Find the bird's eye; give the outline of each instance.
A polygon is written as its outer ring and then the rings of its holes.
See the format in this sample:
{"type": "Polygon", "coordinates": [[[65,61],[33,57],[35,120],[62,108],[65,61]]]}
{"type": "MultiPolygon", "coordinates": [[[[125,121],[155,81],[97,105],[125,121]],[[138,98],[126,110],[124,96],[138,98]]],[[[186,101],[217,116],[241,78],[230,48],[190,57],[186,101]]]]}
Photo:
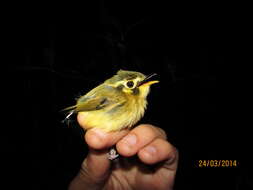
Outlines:
{"type": "Polygon", "coordinates": [[[134,84],[134,82],[132,81],[128,81],[126,84],[128,88],[133,88],[134,84]]]}

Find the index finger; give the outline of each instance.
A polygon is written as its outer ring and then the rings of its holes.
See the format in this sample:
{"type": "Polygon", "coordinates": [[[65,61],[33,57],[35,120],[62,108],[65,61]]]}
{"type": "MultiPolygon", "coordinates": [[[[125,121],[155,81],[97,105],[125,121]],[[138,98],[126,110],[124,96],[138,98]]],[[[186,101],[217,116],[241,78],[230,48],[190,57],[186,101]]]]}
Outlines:
{"type": "MultiPolygon", "coordinates": [[[[94,149],[103,149],[108,148],[114,145],[115,144],[129,132],[129,130],[123,130],[116,132],[105,132],[102,130],[98,128],[92,128],[87,131],[85,135],[85,140],[86,142],[89,146],[90,147],[94,149]]],[[[80,126],[84,128],[84,121],[85,119],[82,114],[78,114],[77,116],[77,120],[80,125],[80,126]]]]}

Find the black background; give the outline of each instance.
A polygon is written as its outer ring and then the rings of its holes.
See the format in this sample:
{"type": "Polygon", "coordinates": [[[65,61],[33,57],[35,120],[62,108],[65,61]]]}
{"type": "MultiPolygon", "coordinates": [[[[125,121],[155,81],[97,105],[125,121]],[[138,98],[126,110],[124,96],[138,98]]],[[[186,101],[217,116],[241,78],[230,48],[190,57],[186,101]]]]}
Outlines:
{"type": "Polygon", "coordinates": [[[46,5],[45,9],[40,6],[11,12],[7,17],[12,17],[12,21],[6,23],[7,33],[4,37],[7,41],[7,62],[10,69],[7,77],[2,81],[6,84],[8,95],[6,112],[10,116],[3,119],[8,120],[9,126],[2,128],[3,154],[8,156],[8,165],[3,162],[7,169],[4,175],[10,177],[9,187],[16,185],[30,189],[66,189],[68,184],[78,171],[79,167],[87,152],[87,147],[83,139],[83,133],[74,121],[70,128],[60,122],[65,117],[58,110],[75,103],[75,98],[82,95],[114,74],[119,69],[135,70],[146,74],[157,73],[160,81],[159,85],[154,85],[148,98],[149,102],[148,110],[140,123],[149,123],[159,126],[167,132],[169,141],[177,147],[180,153],[179,167],[176,180],[175,189],[250,189],[249,166],[245,163],[244,139],[245,132],[238,123],[238,112],[234,95],[238,92],[233,86],[237,73],[231,73],[230,68],[237,68],[242,51],[241,47],[242,35],[239,8],[216,4],[187,4],[176,6],[172,3],[159,5],[145,2],[140,2],[94,1],[81,6],[67,7],[46,5]],[[236,160],[240,163],[234,168],[198,168],[198,160],[223,159],[236,160]]]}

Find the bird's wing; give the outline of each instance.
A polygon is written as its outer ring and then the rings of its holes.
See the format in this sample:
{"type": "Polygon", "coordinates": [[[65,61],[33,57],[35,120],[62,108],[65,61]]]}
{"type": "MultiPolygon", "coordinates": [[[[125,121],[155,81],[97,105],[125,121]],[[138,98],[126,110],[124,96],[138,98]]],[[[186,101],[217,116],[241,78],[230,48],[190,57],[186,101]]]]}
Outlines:
{"type": "Polygon", "coordinates": [[[79,102],[76,106],[75,112],[76,110],[76,112],[85,111],[89,111],[98,110],[103,108],[109,104],[110,104],[111,101],[107,98],[103,97],[99,97],[99,96],[97,97],[87,98],[85,101],[81,102],[79,102]]]}
{"type": "Polygon", "coordinates": [[[109,106],[115,107],[113,106],[119,105],[125,102],[124,98],[123,98],[120,96],[115,95],[115,89],[110,88],[108,87],[102,86],[98,89],[97,89],[91,93],[91,92],[86,95],[78,101],[78,102],[75,109],[76,112],[85,111],[90,111],[99,110],[109,106]],[[96,93],[97,90],[100,93],[96,93]]]}

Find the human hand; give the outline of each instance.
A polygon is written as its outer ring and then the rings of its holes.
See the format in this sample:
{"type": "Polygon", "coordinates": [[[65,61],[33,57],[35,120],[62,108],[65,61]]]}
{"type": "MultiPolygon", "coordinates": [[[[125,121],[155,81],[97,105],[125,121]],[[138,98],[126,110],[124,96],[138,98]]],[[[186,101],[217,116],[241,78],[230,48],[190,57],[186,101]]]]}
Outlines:
{"type": "MultiPolygon", "coordinates": [[[[80,171],[70,184],[69,190],[94,189],[145,189],[153,189],[160,190],[164,189],[168,190],[173,188],[174,181],[176,173],[178,161],[178,150],[170,144],[166,139],[166,134],[161,128],[146,124],[144,125],[140,125],[131,130],[123,130],[118,132],[104,133],[103,131],[96,129],[91,129],[86,132],[85,139],[89,147],[89,151],[88,155],[83,162],[80,171]],[[107,158],[108,149],[116,144],[117,152],[124,157],[119,158],[118,162],[114,163],[107,158]]],[[[82,114],[78,114],[78,121],[81,126],[83,126],[84,120],[82,114]]]]}

